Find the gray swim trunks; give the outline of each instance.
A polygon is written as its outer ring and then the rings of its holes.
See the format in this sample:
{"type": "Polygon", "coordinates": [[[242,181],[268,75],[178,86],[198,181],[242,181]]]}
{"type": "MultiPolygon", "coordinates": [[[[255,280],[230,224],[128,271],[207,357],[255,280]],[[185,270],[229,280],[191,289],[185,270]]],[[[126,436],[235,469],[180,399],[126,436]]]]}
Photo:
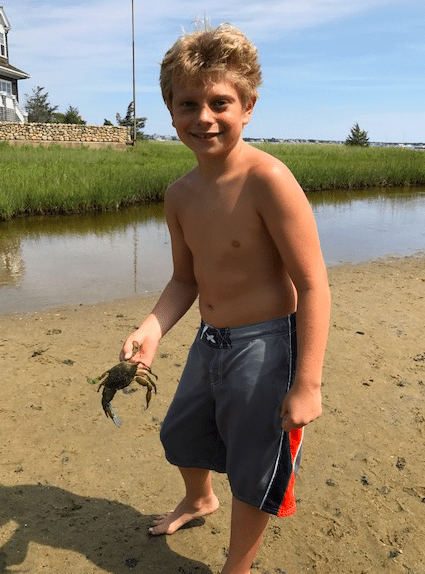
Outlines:
{"type": "Polygon", "coordinates": [[[203,468],[227,473],[233,495],[238,499],[271,514],[285,516],[295,512],[294,484],[295,476],[300,460],[303,433],[302,429],[285,433],[281,427],[280,406],[294,378],[296,357],[296,320],[294,315],[242,327],[217,329],[202,323],[189,353],[188,359],[174,398],[162,426],[161,437],[167,460],[176,466],[203,468]]]}

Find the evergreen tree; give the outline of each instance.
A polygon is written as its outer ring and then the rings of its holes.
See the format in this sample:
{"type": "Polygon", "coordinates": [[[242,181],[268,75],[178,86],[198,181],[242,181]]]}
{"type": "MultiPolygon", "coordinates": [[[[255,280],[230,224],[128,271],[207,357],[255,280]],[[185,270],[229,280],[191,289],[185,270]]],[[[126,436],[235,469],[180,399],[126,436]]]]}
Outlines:
{"type": "Polygon", "coordinates": [[[68,124],[76,124],[85,125],[86,121],[80,116],[78,108],[70,105],[69,106],[67,110],[64,115],[64,119],[63,123],[68,124]]]}
{"type": "MultiPolygon", "coordinates": [[[[119,126],[129,126],[130,128],[131,137],[133,140],[134,122],[134,102],[132,101],[128,106],[126,115],[123,119],[119,113],[116,114],[116,121],[119,126]]],[[[145,127],[145,123],[148,118],[136,118],[136,139],[143,139],[144,135],[141,130],[145,127]]]]}
{"type": "Polygon", "coordinates": [[[55,112],[52,116],[51,122],[53,123],[76,124],[85,125],[86,121],[82,119],[79,113],[78,108],[73,106],[69,105],[69,107],[65,113],[55,112]]]}
{"type": "Polygon", "coordinates": [[[360,128],[357,122],[351,129],[350,135],[347,138],[345,142],[346,145],[367,147],[369,144],[368,132],[360,129],[360,128]]]}
{"type": "Polygon", "coordinates": [[[28,114],[28,122],[33,123],[49,123],[54,121],[54,114],[58,108],[58,106],[52,106],[48,100],[49,97],[48,92],[43,92],[46,88],[38,86],[34,88],[32,95],[24,94],[27,99],[25,106],[25,109],[28,114]]]}

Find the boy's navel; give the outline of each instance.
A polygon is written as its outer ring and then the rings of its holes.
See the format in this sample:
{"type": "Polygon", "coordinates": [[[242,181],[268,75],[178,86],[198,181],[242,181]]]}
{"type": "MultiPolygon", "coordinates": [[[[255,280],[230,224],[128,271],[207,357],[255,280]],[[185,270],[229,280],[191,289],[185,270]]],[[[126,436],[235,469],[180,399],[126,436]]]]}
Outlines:
{"type": "Polygon", "coordinates": [[[232,246],[236,248],[239,248],[240,247],[240,243],[239,241],[235,239],[235,240],[232,241],[232,246]]]}

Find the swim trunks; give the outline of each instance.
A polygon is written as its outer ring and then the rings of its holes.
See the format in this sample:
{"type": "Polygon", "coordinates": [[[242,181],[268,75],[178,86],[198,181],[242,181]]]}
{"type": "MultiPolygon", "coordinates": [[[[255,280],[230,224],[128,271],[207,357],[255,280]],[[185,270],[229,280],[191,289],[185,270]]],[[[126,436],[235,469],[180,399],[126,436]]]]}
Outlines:
{"type": "Polygon", "coordinates": [[[296,357],[296,320],[294,315],[236,328],[215,328],[202,323],[190,351],[180,382],[161,429],[161,438],[167,460],[176,466],[202,468],[227,473],[233,495],[240,500],[276,516],[286,516],[295,512],[294,481],[300,460],[303,430],[284,432],[281,427],[280,406],[294,378],[296,357]]]}

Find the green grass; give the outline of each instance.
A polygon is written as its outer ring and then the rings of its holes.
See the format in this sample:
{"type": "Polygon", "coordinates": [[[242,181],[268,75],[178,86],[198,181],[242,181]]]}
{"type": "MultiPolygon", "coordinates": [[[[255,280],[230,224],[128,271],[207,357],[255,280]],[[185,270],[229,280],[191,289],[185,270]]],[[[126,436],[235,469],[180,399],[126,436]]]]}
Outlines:
{"type": "MultiPolygon", "coordinates": [[[[0,144],[0,220],[27,214],[67,213],[117,209],[134,203],[162,201],[165,190],[169,184],[196,165],[195,159],[191,152],[181,144],[157,142],[143,142],[122,152],[111,149],[91,150],[86,148],[70,149],[54,146],[46,148],[25,146],[13,147],[5,143],[0,144]]],[[[345,189],[358,189],[366,187],[420,185],[425,185],[425,157],[422,151],[397,148],[358,148],[339,145],[299,144],[264,144],[259,147],[282,160],[291,169],[305,191],[345,189]]]]}
{"type": "Polygon", "coordinates": [[[161,144],[156,145],[146,144],[120,152],[112,149],[92,150],[84,148],[70,149],[53,146],[48,148],[24,146],[17,148],[2,144],[0,148],[0,218],[7,219],[17,215],[56,213],[71,213],[98,210],[117,209],[124,206],[136,203],[161,201],[165,190],[169,184],[195,165],[195,160],[181,145],[161,144]]]}
{"type": "Polygon", "coordinates": [[[324,144],[265,144],[259,147],[282,160],[291,170],[305,191],[360,189],[371,187],[394,187],[425,184],[425,155],[423,151],[403,148],[389,147],[384,148],[366,147],[355,147],[342,145],[324,144]]]}

